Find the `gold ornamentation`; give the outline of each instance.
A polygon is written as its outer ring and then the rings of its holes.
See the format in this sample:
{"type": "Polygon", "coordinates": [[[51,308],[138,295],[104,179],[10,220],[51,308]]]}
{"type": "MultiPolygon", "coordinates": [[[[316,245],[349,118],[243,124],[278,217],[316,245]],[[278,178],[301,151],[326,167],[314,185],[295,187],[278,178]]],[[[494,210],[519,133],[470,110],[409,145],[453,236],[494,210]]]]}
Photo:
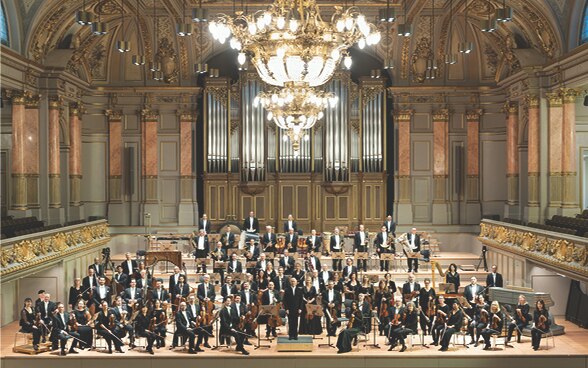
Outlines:
{"type": "Polygon", "coordinates": [[[533,94],[529,94],[525,96],[525,101],[527,108],[538,108],[539,106],[539,99],[537,95],[533,94]]]}
{"type": "Polygon", "coordinates": [[[400,110],[396,113],[397,121],[406,121],[410,122],[414,113],[414,110],[410,109],[405,109],[407,110],[400,110]]]}
{"type": "Polygon", "coordinates": [[[523,5],[523,13],[525,14],[525,18],[531,22],[533,27],[532,27],[539,42],[539,48],[544,54],[550,58],[552,58],[556,55],[557,47],[555,43],[556,38],[555,34],[550,25],[549,21],[545,19],[527,5],[523,5]]]}
{"type": "Polygon", "coordinates": [[[141,119],[145,122],[151,121],[151,122],[155,121],[156,123],[159,119],[159,112],[158,110],[144,109],[142,110],[141,111],[141,115],[143,119],[141,119]]]}
{"type": "Polygon", "coordinates": [[[121,121],[123,117],[123,113],[122,110],[113,110],[109,109],[105,111],[105,115],[108,117],[108,121],[111,122],[117,121],[121,121]]]}
{"type": "Polygon", "coordinates": [[[480,122],[481,117],[483,114],[483,110],[481,109],[476,109],[472,110],[468,110],[466,113],[466,121],[471,122],[480,122]]]}
{"type": "Polygon", "coordinates": [[[440,109],[440,110],[433,112],[433,118],[432,118],[434,122],[437,121],[449,122],[449,110],[447,109],[440,109]]]}
{"type": "Polygon", "coordinates": [[[158,51],[156,55],[156,60],[161,63],[162,70],[164,78],[164,82],[168,84],[175,83],[178,78],[178,65],[176,52],[168,38],[165,37],[161,39],[160,38],[158,51]]]}
{"type": "Polygon", "coordinates": [[[424,83],[425,79],[425,75],[427,64],[427,60],[431,59],[433,55],[429,38],[423,36],[418,42],[412,56],[412,62],[411,69],[413,76],[413,81],[420,83],[424,83]]]}
{"type": "Polygon", "coordinates": [[[558,92],[553,92],[551,93],[546,93],[545,95],[548,101],[549,105],[549,107],[558,107],[562,106],[562,98],[560,93],[558,92]]]}
{"type": "Polygon", "coordinates": [[[560,88],[560,93],[562,97],[562,102],[565,104],[575,104],[578,95],[579,96],[581,92],[577,90],[572,88],[560,88]]]}

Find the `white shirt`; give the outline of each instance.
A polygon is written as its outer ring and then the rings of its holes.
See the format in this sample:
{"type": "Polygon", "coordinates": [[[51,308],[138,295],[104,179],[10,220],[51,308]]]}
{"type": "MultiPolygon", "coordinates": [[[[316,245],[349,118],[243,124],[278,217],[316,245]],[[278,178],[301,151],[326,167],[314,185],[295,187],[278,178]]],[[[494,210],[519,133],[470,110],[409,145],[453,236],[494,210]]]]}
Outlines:
{"type": "Polygon", "coordinates": [[[250,252],[252,255],[253,257],[255,249],[255,245],[251,245],[250,248],[250,252]]]}
{"type": "Polygon", "coordinates": [[[237,264],[237,262],[235,259],[232,263],[233,272],[234,271],[235,271],[237,267],[236,268],[237,264]]]}
{"type": "Polygon", "coordinates": [[[230,237],[230,232],[227,232],[226,237],[226,244],[229,245],[230,240],[229,235],[230,237]]]}
{"type": "Polygon", "coordinates": [[[329,278],[329,275],[327,271],[323,271],[323,279],[325,283],[327,283],[329,278]]]}
{"type": "Polygon", "coordinates": [[[386,244],[387,242],[387,234],[386,232],[382,232],[382,238],[383,244],[386,244]]]}
{"type": "Polygon", "coordinates": [[[363,244],[364,244],[365,238],[365,234],[364,232],[360,232],[360,243],[363,244]]]}
{"type": "Polygon", "coordinates": [[[265,271],[266,269],[266,261],[264,260],[262,261],[261,262],[261,269],[265,271]]]}
{"type": "Polygon", "coordinates": [[[316,240],[316,236],[313,235],[311,238],[312,240],[311,241],[314,246],[316,240]]]}
{"type": "Polygon", "coordinates": [[[104,299],[105,297],[105,292],[106,292],[104,284],[103,286],[102,284],[99,288],[99,294],[101,299],[104,299]]]}
{"type": "Polygon", "coordinates": [[[291,220],[289,220],[288,223],[288,229],[293,229],[293,225],[291,220]]]}
{"type": "Polygon", "coordinates": [[[331,302],[334,300],[334,290],[328,290],[328,301],[331,302]]]}
{"type": "Polygon", "coordinates": [[[254,231],[253,227],[254,223],[254,218],[252,217],[249,218],[250,226],[248,230],[249,232],[253,232],[254,231]]]}
{"type": "Polygon", "coordinates": [[[128,270],[129,268],[129,273],[131,274],[133,273],[132,260],[127,260],[128,270]]]}
{"type": "Polygon", "coordinates": [[[131,288],[130,290],[131,298],[134,298],[136,290],[135,288],[131,288]]]}
{"type": "Polygon", "coordinates": [[[416,236],[415,234],[411,234],[411,240],[410,245],[411,249],[416,249],[415,240],[416,236]]]}
{"type": "Polygon", "coordinates": [[[314,278],[316,279],[313,279],[313,285],[318,292],[320,288],[320,284],[318,278],[314,278]]]}
{"type": "Polygon", "coordinates": [[[93,287],[93,282],[94,278],[95,277],[91,276],[89,278],[89,286],[92,287],[93,287]]]}
{"type": "Polygon", "coordinates": [[[62,313],[60,313],[60,316],[62,321],[65,327],[66,326],[67,326],[65,321],[64,314],[62,313]]]}
{"type": "Polygon", "coordinates": [[[250,304],[250,294],[249,290],[246,290],[244,294],[245,296],[245,298],[246,304],[250,304]]]}
{"type": "Polygon", "coordinates": [[[236,307],[237,316],[240,317],[240,304],[236,304],[235,303],[236,307]]]}
{"type": "Polygon", "coordinates": [[[162,291],[161,289],[157,289],[157,299],[161,299],[162,291]]]}
{"type": "Polygon", "coordinates": [[[336,243],[334,247],[334,249],[340,249],[340,246],[339,235],[335,235],[335,243],[336,243]]]}
{"type": "Polygon", "coordinates": [[[208,284],[206,283],[202,284],[204,285],[204,296],[207,297],[208,293],[208,284]]]}
{"type": "Polygon", "coordinates": [[[269,304],[273,304],[273,300],[274,296],[272,291],[270,290],[268,291],[269,299],[269,304]]]}
{"type": "Polygon", "coordinates": [[[409,287],[411,292],[414,291],[415,284],[413,283],[409,283],[409,287]]]}
{"type": "Polygon", "coordinates": [[[293,286],[292,291],[292,292],[294,296],[296,292],[296,288],[294,287],[293,286]]]}
{"type": "Polygon", "coordinates": [[[45,316],[47,317],[49,312],[48,309],[48,302],[46,301],[44,302],[45,316]]]}
{"type": "Polygon", "coordinates": [[[350,276],[352,272],[352,267],[354,266],[347,266],[348,272],[348,276],[350,276]]]}
{"type": "Polygon", "coordinates": [[[196,307],[196,305],[194,304],[190,304],[190,306],[193,316],[197,316],[196,307]]]}
{"type": "Polygon", "coordinates": [[[496,273],[492,273],[493,278],[493,282],[496,283],[496,273]]]}
{"type": "Polygon", "coordinates": [[[198,250],[204,250],[204,236],[200,236],[198,239],[198,250]]]}
{"type": "Polygon", "coordinates": [[[311,264],[312,264],[314,269],[316,270],[317,268],[316,260],[313,256],[313,258],[311,258],[311,264]]]}
{"type": "Polygon", "coordinates": [[[203,220],[203,224],[202,229],[206,229],[207,220],[203,220]]]}
{"type": "Polygon", "coordinates": [[[187,315],[186,311],[182,311],[182,315],[184,318],[187,323],[189,320],[187,316],[187,315]]]}
{"type": "Polygon", "coordinates": [[[179,275],[181,274],[177,273],[179,274],[174,274],[174,283],[176,284],[178,283],[179,275]]]}

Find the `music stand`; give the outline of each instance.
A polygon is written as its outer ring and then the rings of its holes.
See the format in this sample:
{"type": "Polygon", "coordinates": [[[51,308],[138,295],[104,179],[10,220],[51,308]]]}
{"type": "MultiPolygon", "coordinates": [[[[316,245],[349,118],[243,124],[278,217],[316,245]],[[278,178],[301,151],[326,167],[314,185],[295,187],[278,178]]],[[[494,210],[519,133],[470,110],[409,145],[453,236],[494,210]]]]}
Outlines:
{"type": "Polygon", "coordinates": [[[380,346],[377,342],[377,335],[376,331],[380,325],[380,321],[377,315],[377,311],[372,311],[371,319],[370,322],[372,326],[373,338],[373,343],[371,344],[364,344],[364,347],[368,347],[380,348],[380,346]]]}
{"type": "Polygon", "coordinates": [[[374,275],[368,275],[370,283],[375,284],[373,283],[378,283],[380,279],[379,277],[380,276],[376,274],[374,275]]]}
{"type": "Polygon", "coordinates": [[[264,252],[265,256],[266,254],[266,259],[271,261],[273,265],[273,261],[275,257],[275,252],[264,252]]]}
{"type": "Polygon", "coordinates": [[[337,259],[341,259],[341,260],[345,259],[345,252],[341,251],[342,252],[331,252],[331,259],[333,260],[337,259]]]}
{"type": "MultiPolygon", "coordinates": [[[[314,319],[314,317],[319,317],[321,318],[321,320],[324,315],[322,305],[310,304],[306,304],[306,313],[307,315],[312,314],[314,319]]],[[[312,337],[314,341],[315,338],[316,340],[323,339],[322,337],[317,337],[313,333],[312,337]]]]}
{"type": "Polygon", "coordinates": [[[398,266],[395,264],[395,260],[396,260],[394,256],[396,254],[392,253],[380,253],[380,260],[383,261],[393,262],[393,269],[394,267],[397,271],[398,266]]]}
{"type": "Polygon", "coordinates": [[[257,264],[257,262],[255,261],[247,261],[246,264],[246,269],[255,269],[257,264]]]}
{"type": "MultiPolygon", "coordinates": [[[[258,320],[260,316],[268,316],[268,322],[270,316],[277,316],[279,319],[279,310],[277,305],[260,305],[258,314],[256,318],[258,320]]],[[[258,341],[257,346],[253,349],[256,350],[263,347],[268,348],[272,346],[267,344],[265,345],[261,345],[261,325],[262,324],[258,323],[258,329],[257,333],[258,341]]],[[[272,341],[269,337],[267,340],[272,341]]]]}
{"type": "Polygon", "coordinates": [[[230,252],[229,257],[233,256],[232,255],[232,254],[236,254],[239,258],[240,256],[241,258],[243,251],[242,249],[234,248],[230,248],[229,250],[230,252]]]}
{"type": "Polygon", "coordinates": [[[452,294],[456,292],[455,287],[456,286],[452,283],[440,283],[438,289],[440,290],[444,290],[445,294],[452,294]]]}
{"type": "Polygon", "coordinates": [[[215,269],[223,269],[223,270],[227,268],[227,262],[225,261],[214,261],[213,271],[215,269]]]}
{"type": "MultiPolygon", "coordinates": [[[[326,324],[330,323],[333,324],[333,319],[329,312],[327,310],[327,314],[329,318],[328,321],[325,322],[325,326],[327,327],[327,343],[325,344],[319,344],[318,347],[320,348],[324,346],[332,348],[336,348],[335,347],[331,342],[331,336],[328,332],[328,325],[326,324]]],[[[337,312],[336,307],[332,309],[335,310],[333,311],[337,312]]],[[[335,329],[335,334],[337,330],[338,329],[335,329]]],[[[338,323],[340,322],[335,322],[338,323]]]]}
{"type": "Polygon", "coordinates": [[[195,270],[197,274],[199,266],[204,266],[204,267],[208,266],[207,261],[209,259],[205,258],[196,258],[195,263],[195,270]]]}

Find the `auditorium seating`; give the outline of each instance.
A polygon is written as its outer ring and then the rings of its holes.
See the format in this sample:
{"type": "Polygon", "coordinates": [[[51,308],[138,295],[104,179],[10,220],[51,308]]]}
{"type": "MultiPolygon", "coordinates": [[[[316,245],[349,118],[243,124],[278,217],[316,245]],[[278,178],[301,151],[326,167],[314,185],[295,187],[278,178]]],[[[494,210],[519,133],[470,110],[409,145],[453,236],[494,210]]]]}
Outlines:
{"type": "Polygon", "coordinates": [[[505,218],[501,221],[516,225],[521,225],[544,230],[583,237],[588,237],[588,210],[584,210],[581,214],[576,215],[575,217],[555,215],[550,219],[546,220],[544,224],[530,222],[525,224],[523,221],[517,219],[505,218]]]}
{"type": "Polygon", "coordinates": [[[7,216],[1,218],[1,230],[0,239],[4,239],[21,236],[32,234],[34,233],[47,231],[59,228],[63,226],[70,226],[85,223],[85,219],[66,222],[65,224],[45,225],[44,221],[39,221],[35,216],[15,219],[13,216],[7,216]]]}

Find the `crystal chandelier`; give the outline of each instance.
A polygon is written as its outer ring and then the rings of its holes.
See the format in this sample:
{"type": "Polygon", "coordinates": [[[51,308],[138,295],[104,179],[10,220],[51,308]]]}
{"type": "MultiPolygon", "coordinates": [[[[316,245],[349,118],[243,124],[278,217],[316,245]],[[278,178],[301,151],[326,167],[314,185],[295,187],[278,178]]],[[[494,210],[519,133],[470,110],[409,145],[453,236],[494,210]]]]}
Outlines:
{"type": "Polygon", "coordinates": [[[347,49],[356,43],[360,49],[368,45],[376,45],[380,40],[381,36],[375,25],[367,21],[365,16],[359,13],[358,7],[343,8],[337,5],[330,22],[323,21],[315,0],[277,0],[265,10],[249,15],[237,11],[235,18],[225,15],[220,15],[208,25],[214,39],[223,44],[228,40],[231,47],[239,51],[238,62],[243,65],[249,55],[262,80],[270,85],[282,87],[288,82],[305,83],[311,87],[323,85],[330,79],[340,62],[346,58],[345,65],[349,68],[352,63],[347,49]]]}
{"type": "Polygon", "coordinates": [[[324,92],[308,86],[302,83],[298,84],[289,81],[284,88],[276,88],[269,92],[261,92],[254,100],[254,108],[260,105],[268,111],[267,119],[274,122],[278,127],[286,131],[284,138],[285,140],[290,139],[292,143],[295,154],[299,152],[300,140],[309,138],[303,131],[313,127],[318,120],[322,119],[324,115],[323,110],[334,107],[338,102],[338,97],[330,92],[324,92]]]}

